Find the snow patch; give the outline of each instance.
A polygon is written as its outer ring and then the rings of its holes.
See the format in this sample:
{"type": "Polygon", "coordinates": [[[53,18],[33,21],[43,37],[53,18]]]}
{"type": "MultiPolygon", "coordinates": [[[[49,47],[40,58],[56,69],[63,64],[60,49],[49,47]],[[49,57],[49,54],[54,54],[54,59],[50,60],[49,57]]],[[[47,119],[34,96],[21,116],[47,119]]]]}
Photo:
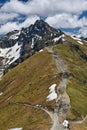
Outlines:
{"type": "Polygon", "coordinates": [[[18,37],[20,34],[20,32],[19,32],[15,34],[10,36],[9,39],[14,39],[14,40],[18,39],[18,37]]]}
{"type": "Polygon", "coordinates": [[[76,40],[78,40],[76,41],[82,45],[84,44],[80,41],[83,41],[79,38],[75,37],[72,36],[73,39],[76,40]]]}
{"type": "Polygon", "coordinates": [[[73,36],[70,36],[75,40],[81,41],[81,39],[73,36]]]}
{"type": "Polygon", "coordinates": [[[55,91],[56,84],[54,84],[50,86],[49,89],[49,93],[50,93],[47,97],[47,101],[51,101],[57,98],[57,93],[55,91]]]}
{"type": "Polygon", "coordinates": [[[55,91],[56,84],[54,84],[49,87],[50,91],[51,92],[55,91]]]}
{"type": "Polygon", "coordinates": [[[42,52],[44,50],[42,49],[38,52],[42,52]]]}
{"type": "Polygon", "coordinates": [[[51,33],[51,38],[53,35],[53,33],[51,33]]]}
{"type": "Polygon", "coordinates": [[[36,39],[37,38],[42,39],[42,36],[35,34],[36,39]]]}
{"type": "Polygon", "coordinates": [[[4,71],[0,72],[0,78],[3,76],[3,72],[4,71]]]}
{"type": "Polygon", "coordinates": [[[3,92],[0,92],[0,96],[4,95],[3,94],[3,92]]]}
{"type": "Polygon", "coordinates": [[[56,37],[52,40],[55,42],[59,41],[60,39],[65,37],[64,33],[63,35],[59,36],[60,37],[56,37]]]}
{"type": "Polygon", "coordinates": [[[17,60],[20,56],[21,48],[22,45],[18,45],[18,41],[14,46],[7,48],[4,49],[0,48],[0,57],[4,57],[6,59],[3,60],[3,64],[10,64],[17,60]],[[8,59],[8,60],[7,61],[7,59],[8,59]]]}
{"type": "Polygon", "coordinates": [[[62,37],[60,36],[53,39],[54,42],[60,41],[58,40],[62,37]]]}
{"type": "Polygon", "coordinates": [[[80,43],[82,45],[84,44],[80,41],[77,42],[80,43]]]}
{"type": "Polygon", "coordinates": [[[32,42],[31,47],[33,50],[34,46],[34,38],[32,38],[32,42]]]}
{"type": "Polygon", "coordinates": [[[39,30],[35,25],[35,30],[39,31],[39,30]]]}
{"type": "Polygon", "coordinates": [[[63,38],[62,37],[62,41],[65,42],[67,40],[63,38]]]}
{"type": "Polygon", "coordinates": [[[47,101],[51,101],[57,98],[57,93],[54,92],[50,93],[47,97],[47,101]]]}

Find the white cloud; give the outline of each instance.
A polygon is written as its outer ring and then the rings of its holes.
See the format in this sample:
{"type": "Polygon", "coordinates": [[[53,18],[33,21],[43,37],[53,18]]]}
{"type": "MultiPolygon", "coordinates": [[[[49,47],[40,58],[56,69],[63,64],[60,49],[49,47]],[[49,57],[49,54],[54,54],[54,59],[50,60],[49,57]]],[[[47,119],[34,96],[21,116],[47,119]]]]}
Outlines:
{"type": "Polygon", "coordinates": [[[78,33],[78,36],[81,37],[87,38],[87,27],[84,27],[80,29],[78,33]]]}
{"type": "Polygon", "coordinates": [[[72,14],[77,13],[81,13],[83,11],[87,10],[87,0],[71,0],[73,1],[69,0],[32,0],[31,4],[29,5],[30,11],[31,12],[36,13],[40,15],[45,15],[45,16],[58,14],[59,13],[65,13],[63,12],[68,13],[74,13],[72,14]]]}
{"type": "Polygon", "coordinates": [[[0,33],[3,34],[7,33],[16,29],[19,29],[19,27],[18,27],[16,22],[9,22],[5,24],[0,27],[0,33]]]}
{"type": "Polygon", "coordinates": [[[80,14],[84,11],[87,11],[87,0],[28,0],[27,2],[23,2],[18,0],[10,0],[1,6],[0,11],[0,22],[1,26],[0,29],[0,33],[5,33],[14,29],[15,28],[20,29],[21,27],[25,27],[31,24],[32,23],[41,16],[43,17],[47,17],[45,21],[47,22],[54,27],[58,28],[62,27],[63,28],[69,28],[82,27],[87,26],[87,18],[83,17],[80,20],[79,18],[80,14]],[[26,19],[23,23],[18,23],[18,21],[16,22],[12,22],[14,18],[19,19],[23,18],[20,16],[23,15],[27,18],[26,19]],[[14,27],[11,26],[14,25],[14,27]],[[3,24],[5,25],[2,25],[3,24]]]}
{"type": "Polygon", "coordinates": [[[10,1],[5,3],[1,8],[1,12],[3,12],[10,13],[10,12],[22,14],[26,14],[28,9],[27,6],[28,5],[20,1],[16,0],[10,0],[10,1]]]}
{"type": "Polygon", "coordinates": [[[58,14],[53,16],[47,17],[47,19],[45,21],[52,26],[56,28],[71,28],[82,27],[87,25],[87,21],[86,23],[87,19],[84,17],[81,19],[80,20],[78,15],[75,15],[63,13],[64,14],[58,14]]]}
{"type": "Polygon", "coordinates": [[[6,3],[2,6],[1,11],[10,12],[8,13],[13,12],[24,14],[33,14],[44,15],[46,16],[58,13],[65,13],[63,12],[72,13],[81,13],[83,11],[87,10],[87,0],[71,0],[73,1],[67,0],[31,0],[31,1],[29,0],[28,2],[24,2],[16,0],[9,0],[11,1],[6,3]]]}
{"type": "Polygon", "coordinates": [[[34,24],[35,21],[41,19],[37,16],[29,16],[24,22],[20,24],[20,28],[23,27],[27,27],[32,24],[34,24]]]}
{"type": "Polygon", "coordinates": [[[11,20],[18,17],[19,15],[15,13],[0,13],[0,24],[4,24],[10,20],[11,20]]]}
{"type": "Polygon", "coordinates": [[[9,32],[10,31],[17,30],[15,29],[19,30],[23,27],[27,27],[31,25],[31,24],[35,24],[34,23],[37,19],[41,19],[37,16],[29,16],[23,23],[13,22],[7,22],[6,24],[2,25],[1,24],[0,30],[0,34],[5,34],[9,32]]]}

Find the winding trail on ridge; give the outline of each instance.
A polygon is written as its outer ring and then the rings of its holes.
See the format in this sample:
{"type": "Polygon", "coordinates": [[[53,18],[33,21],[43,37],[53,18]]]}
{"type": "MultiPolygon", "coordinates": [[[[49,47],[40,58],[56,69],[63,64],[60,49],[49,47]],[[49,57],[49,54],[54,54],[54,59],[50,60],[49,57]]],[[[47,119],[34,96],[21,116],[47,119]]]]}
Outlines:
{"type": "Polygon", "coordinates": [[[69,97],[66,92],[66,86],[67,82],[68,74],[69,73],[67,69],[67,65],[63,63],[65,62],[57,55],[55,51],[53,51],[52,47],[46,47],[46,48],[50,54],[52,54],[54,61],[55,59],[57,70],[58,68],[58,73],[62,74],[62,78],[60,83],[57,88],[57,93],[56,106],[54,110],[53,117],[51,118],[53,121],[53,125],[51,129],[49,130],[66,130],[64,129],[69,130],[67,129],[62,126],[62,121],[61,123],[60,118],[62,118],[66,119],[66,113],[69,111],[70,107],[70,101],[69,97]]]}
{"type": "Polygon", "coordinates": [[[44,107],[40,105],[33,105],[29,103],[23,102],[25,103],[21,102],[17,102],[12,104],[16,105],[14,104],[19,105],[23,105],[28,107],[32,107],[37,109],[42,110],[47,113],[50,117],[52,121],[52,128],[51,126],[50,130],[69,130],[69,129],[64,127],[62,123],[64,122],[62,121],[61,120],[62,117],[64,121],[65,118],[66,120],[66,113],[69,111],[70,107],[70,101],[69,97],[66,92],[66,88],[67,80],[68,76],[67,76],[69,72],[68,73],[67,66],[68,65],[65,65],[63,60],[58,56],[59,55],[55,53],[57,52],[53,51],[54,50],[50,47],[46,47],[46,48],[48,51],[52,56],[55,61],[57,69],[58,69],[58,73],[61,74],[61,80],[57,88],[57,99],[55,99],[55,105],[54,110],[51,110],[46,107],[44,107]]]}
{"type": "MultiPolygon", "coordinates": [[[[50,110],[46,107],[44,107],[40,105],[33,105],[29,103],[17,102],[12,104],[21,105],[23,105],[28,107],[32,107],[38,109],[38,110],[42,110],[47,113],[50,117],[52,121],[52,123],[53,123],[51,128],[49,129],[52,130],[70,130],[67,128],[63,128],[65,127],[61,124],[63,123],[61,120],[62,117],[64,121],[65,118],[66,120],[66,114],[70,109],[70,100],[68,94],[66,92],[67,80],[69,76],[69,72],[67,68],[67,66],[64,62],[52,48],[53,47],[46,47],[46,48],[48,51],[52,56],[55,61],[57,69],[58,69],[58,73],[61,74],[61,80],[57,88],[57,99],[55,101],[55,106],[54,110],[50,110]]],[[[87,119],[87,115],[82,121],[72,122],[74,123],[78,123],[78,124],[83,122],[87,119]]],[[[6,100],[7,102],[8,100],[8,99],[6,100]]],[[[11,97],[8,98],[10,99],[11,97]]]]}
{"type": "Polygon", "coordinates": [[[64,127],[62,123],[64,123],[60,120],[61,118],[66,119],[66,114],[70,108],[70,101],[69,97],[66,92],[67,77],[68,79],[67,75],[68,71],[67,73],[67,67],[64,63],[62,59],[55,53],[51,47],[46,47],[46,48],[50,54],[52,54],[53,59],[55,60],[57,69],[58,69],[58,73],[61,73],[62,74],[60,83],[57,88],[57,99],[55,101],[55,106],[54,110],[50,110],[46,107],[44,107],[40,105],[34,105],[27,103],[20,102],[16,103],[13,104],[22,105],[29,107],[38,108],[36,109],[42,110],[47,113],[50,117],[52,121],[52,128],[51,126],[50,130],[69,130],[69,129],[64,127]]]}

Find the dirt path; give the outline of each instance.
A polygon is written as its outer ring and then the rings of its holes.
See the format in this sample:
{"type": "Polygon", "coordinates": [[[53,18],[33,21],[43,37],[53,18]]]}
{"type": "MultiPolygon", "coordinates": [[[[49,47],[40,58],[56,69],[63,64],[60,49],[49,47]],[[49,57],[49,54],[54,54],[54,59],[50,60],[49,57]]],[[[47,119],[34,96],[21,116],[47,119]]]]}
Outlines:
{"type": "Polygon", "coordinates": [[[54,60],[55,60],[56,66],[58,70],[59,71],[57,72],[62,74],[60,83],[57,88],[57,98],[55,102],[55,107],[53,111],[51,111],[46,107],[44,107],[40,105],[34,105],[27,103],[20,102],[16,103],[12,103],[18,105],[23,105],[28,107],[32,107],[37,109],[42,110],[47,113],[50,117],[53,123],[53,124],[50,130],[68,130],[66,127],[65,129],[62,123],[64,122],[59,119],[61,118],[66,119],[66,114],[67,112],[70,108],[70,101],[68,96],[66,92],[67,77],[68,79],[67,75],[68,71],[67,73],[67,65],[65,65],[63,61],[52,49],[53,48],[48,47],[45,49],[47,49],[49,53],[51,53],[54,60]]]}
{"type": "Polygon", "coordinates": [[[71,123],[76,124],[82,124],[87,118],[87,114],[84,118],[83,116],[83,119],[78,121],[71,121],[71,123]]]}
{"type": "Polygon", "coordinates": [[[25,105],[25,106],[37,108],[37,109],[45,111],[50,117],[53,123],[53,124],[50,130],[68,130],[67,128],[63,128],[65,127],[61,124],[64,123],[60,121],[60,118],[64,117],[62,118],[66,119],[66,113],[69,109],[70,107],[69,103],[70,105],[70,101],[68,96],[66,92],[67,76],[66,77],[67,67],[64,63],[62,59],[61,61],[61,57],[60,59],[56,54],[52,49],[53,48],[48,47],[47,49],[49,53],[50,52],[51,53],[56,63],[56,67],[57,67],[59,73],[62,73],[62,78],[60,83],[57,88],[57,96],[58,98],[56,99],[54,111],[50,111],[47,107],[44,107],[40,105],[32,105],[28,103],[15,103],[18,104],[25,105]]]}
{"type": "MultiPolygon", "coordinates": [[[[57,88],[57,98],[55,102],[55,106],[54,111],[50,111],[47,107],[44,107],[40,105],[34,105],[27,103],[20,102],[16,103],[12,103],[18,105],[23,105],[28,107],[32,107],[37,109],[42,110],[47,113],[50,117],[53,123],[53,124],[50,130],[69,130],[68,128],[64,128],[63,124],[62,126],[63,121],[60,120],[61,118],[66,119],[66,113],[69,111],[70,107],[70,100],[68,94],[67,95],[66,90],[68,75],[69,72],[68,71],[67,66],[64,62],[55,52],[51,47],[46,47],[46,48],[50,54],[52,54],[53,59],[55,60],[56,66],[58,70],[58,73],[62,74],[61,76],[61,80],[57,88]]],[[[75,123],[81,123],[87,119],[87,115],[82,121],[72,122],[75,123]]],[[[8,101],[8,100],[9,99],[5,100],[8,101]]]]}
{"type": "Polygon", "coordinates": [[[61,61],[61,57],[60,59],[56,54],[52,49],[53,48],[49,48],[48,46],[47,50],[49,50],[47,51],[51,53],[56,63],[56,66],[58,70],[58,73],[62,73],[62,78],[60,83],[57,88],[57,97],[58,97],[55,102],[55,106],[54,111],[50,111],[47,107],[44,107],[40,105],[33,105],[24,103],[20,103],[23,105],[33,107],[38,109],[41,110],[45,111],[50,117],[53,123],[53,124],[50,130],[68,130],[67,128],[63,128],[65,127],[61,124],[64,123],[60,121],[60,118],[66,119],[66,112],[69,110],[70,106],[70,101],[68,96],[66,92],[67,76],[66,77],[67,67],[64,63],[62,59],[61,61]]]}
{"type": "Polygon", "coordinates": [[[51,111],[46,107],[44,107],[40,105],[33,105],[28,103],[18,102],[17,103],[13,103],[13,104],[26,106],[27,107],[31,107],[35,108],[39,110],[42,110],[47,113],[50,117],[53,123],[53,124],[50,130],[68,130],[68,129],[63,127],[63,125],[59,123],[58,114],[57,112],[51,111]]]}
{"type": "Polygon", "coordinates": [[[67,78],[68,78],[67,74],[68,74],[67,66],[64,62],[56,53],[51,47],[47,47],[46,49],[47,49],[49,53],[51,53],[55,61],[57,69],[58,69],[58,73],[61,73],[62,74],[62,78],[60,83],[57,88],[57,95],[56,104],[53,120],[53,125],[51,129],[49,130],[59,130],[57,129],[61,130],[64,130],[65,128],[63,126],[61,121],[59,120],[62,118],[66,119],[66,114],[70,108],[70,101],[69,97],[66,92],[67,78]]]}

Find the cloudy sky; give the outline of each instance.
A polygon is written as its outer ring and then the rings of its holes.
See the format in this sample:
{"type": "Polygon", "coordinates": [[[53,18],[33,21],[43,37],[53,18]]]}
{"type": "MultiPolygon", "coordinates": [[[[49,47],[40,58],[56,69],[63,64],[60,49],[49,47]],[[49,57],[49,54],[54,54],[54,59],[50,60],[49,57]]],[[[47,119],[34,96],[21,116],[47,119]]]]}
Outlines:
{"type": "Polygon", "coordinates": [[[59,28],[66,32],[72,33],[76,33],[78,32],[85,36],[86,38],[87,32],[87,0],[0,0],[0,35],[3,34],[5,34],[15,29],[21,29],[22,27],[26,27],[33,23],[38,19],[43,19],[49,24],[54,27],[58,29],[59,28]]]}

